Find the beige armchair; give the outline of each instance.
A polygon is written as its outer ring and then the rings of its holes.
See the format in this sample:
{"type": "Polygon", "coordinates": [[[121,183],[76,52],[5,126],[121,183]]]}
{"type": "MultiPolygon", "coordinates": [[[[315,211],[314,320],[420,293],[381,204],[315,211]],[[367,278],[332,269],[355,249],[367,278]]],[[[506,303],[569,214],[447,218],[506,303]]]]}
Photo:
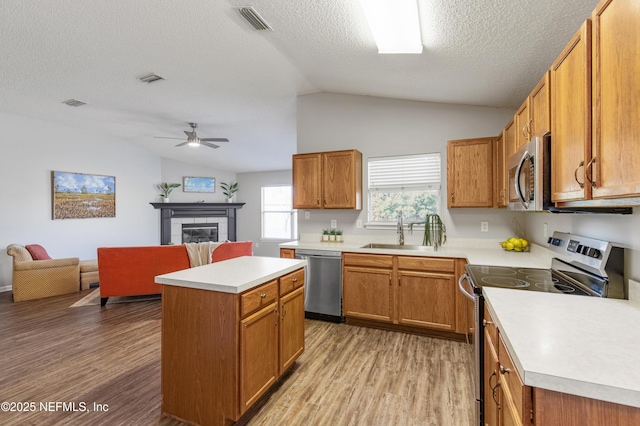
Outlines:
{"type": "Polygon", "coordinates": [[[29,251],[22,245],[12,244],[7,247],[7,254],[13,257],[13,300],[16,302],[78,292],[80,288],[79,275],[79,258],[54,259],[46,260],[34,260],[29,251]]]}

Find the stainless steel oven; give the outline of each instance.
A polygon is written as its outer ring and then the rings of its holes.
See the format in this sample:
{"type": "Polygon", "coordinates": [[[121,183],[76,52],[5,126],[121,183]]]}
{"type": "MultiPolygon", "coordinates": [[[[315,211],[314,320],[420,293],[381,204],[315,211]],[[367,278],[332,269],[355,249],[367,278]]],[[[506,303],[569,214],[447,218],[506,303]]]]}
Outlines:
{"type": "Polygon", "coordinates": [[[484,348],[483,341],[484,299],[482,293],[482,287],[499,287],[508,289],[533,291],[580,296],[606,297],[623,299],[628,298],[624,278],[624,248],[609,242],[556,231],[548,241],[549,249],[556,254],[549,269],[479,265],[466,265],[466,274],[461,276],[458,283],[461,294],[474,301],[474,328],[473,337],[474,367],[474,388],[476,412],[476,425],[483,425],[484,383],[483,384],[484,348]],[[469,285],[465,287],[465,280],[469,285]]]}

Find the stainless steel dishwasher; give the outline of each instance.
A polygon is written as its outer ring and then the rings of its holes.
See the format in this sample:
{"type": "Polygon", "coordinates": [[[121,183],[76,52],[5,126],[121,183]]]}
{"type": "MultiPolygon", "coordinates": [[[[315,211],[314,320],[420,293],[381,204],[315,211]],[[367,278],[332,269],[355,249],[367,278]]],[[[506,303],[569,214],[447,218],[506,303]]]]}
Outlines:
{"type": "Polygon", "coordinates": [[[337,251],[313,250],[300,250],[296,249],[296,258],[308,260],[308,262],[304,285],[305,299],[305,317],[335,322],[345,322],[342,313],[342,285],[341,252],[337,251]]]}

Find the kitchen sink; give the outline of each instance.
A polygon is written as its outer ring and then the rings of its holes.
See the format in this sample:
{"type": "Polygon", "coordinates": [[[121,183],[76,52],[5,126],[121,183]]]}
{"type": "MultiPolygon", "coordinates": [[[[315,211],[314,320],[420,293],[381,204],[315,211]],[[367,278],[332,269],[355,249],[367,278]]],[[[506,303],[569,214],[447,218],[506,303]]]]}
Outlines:
{"type": "Polygon", "coordinates": [[[362,248],[374,248],[383,249],[406,250],[410,250],[429,251],[433,251],[433,246],[411,245],[389,244],[370,243],[361,247],[362,248]]]}

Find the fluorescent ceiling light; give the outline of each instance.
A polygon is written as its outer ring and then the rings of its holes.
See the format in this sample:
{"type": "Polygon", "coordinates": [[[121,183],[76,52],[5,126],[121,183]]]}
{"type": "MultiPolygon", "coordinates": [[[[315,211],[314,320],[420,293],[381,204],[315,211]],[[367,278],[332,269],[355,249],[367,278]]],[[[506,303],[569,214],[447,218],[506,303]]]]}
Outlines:
{"type": "Polygon", "coordinates": [[[417,0],[360,0],[370,27],[373,33],[380,54],[391,53],[411,53],[418,54],[422,53],[422,47],[417,0]]]}

